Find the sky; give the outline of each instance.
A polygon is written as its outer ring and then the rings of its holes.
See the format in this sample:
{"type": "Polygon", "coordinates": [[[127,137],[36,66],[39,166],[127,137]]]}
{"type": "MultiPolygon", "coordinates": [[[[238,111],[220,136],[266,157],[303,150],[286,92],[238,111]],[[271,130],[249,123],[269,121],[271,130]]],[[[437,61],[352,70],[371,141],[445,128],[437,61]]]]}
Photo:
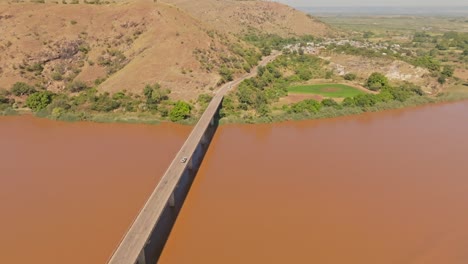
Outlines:
{"type": "Polygon", "coordinates": [[[422,6],[426,7],[431,6],[442,6],[446,7],[455,6],[468,6],[468,0],[391,0],[393,1],[385,0],[275,0],[289,5],[297,7],[309,7],[307,6],[316,7],[346,6],[400,6],[404,7],[413,6],[422,6]]]}

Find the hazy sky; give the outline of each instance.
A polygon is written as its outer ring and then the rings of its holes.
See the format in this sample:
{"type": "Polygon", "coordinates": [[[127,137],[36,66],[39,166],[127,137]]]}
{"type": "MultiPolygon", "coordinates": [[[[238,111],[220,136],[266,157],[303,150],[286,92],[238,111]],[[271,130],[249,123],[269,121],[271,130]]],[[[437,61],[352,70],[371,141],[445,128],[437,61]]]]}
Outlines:
{"type": "Polygon", "coordinates": [[[302,7],[311,6],[371,6],[443,6],[447,7],[452,6],[468,6],[468,0],[390,0],[392,1],[386,0],[275,0],[293,6],[304,6],[302,7]]]}

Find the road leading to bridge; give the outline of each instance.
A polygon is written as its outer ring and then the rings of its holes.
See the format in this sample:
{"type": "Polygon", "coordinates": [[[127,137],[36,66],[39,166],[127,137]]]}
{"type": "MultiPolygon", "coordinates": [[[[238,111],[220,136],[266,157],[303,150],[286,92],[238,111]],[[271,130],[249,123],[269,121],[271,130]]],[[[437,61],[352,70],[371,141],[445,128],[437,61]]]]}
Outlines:
{"type": "MultiPolygon", "coordinates": [[[[211,139],[206,134],[210,127],[214,125],[214,120],[225,94],[244,80],[252,77],[257,74],[258,66],[250,72],[231,82],[225,84],[219,89],[182,147],[175,157],[159,183],[152,193],[108,262],[110,264],[135,264],[133,263],[145,264],[149,254],[145,252],[145,248],[149,243],[153,233],[157,231],[158,226],[169,226],[168,229],[172,228],[173,223],[164,225],[160,224],[164,215],[167,214],[167,207],[175,207],[175,200],[176,188],[181,185],[181,179],[186,175],[199,169],[194,167],[199,165],[201,162],[197,153],[207,145],[211,139]]],[[[274,52],[273,54],[263,59],[259,64],[260,66],[264,66],[276,58],[281,52],[274,52]]],[[[182,204],[191,183],[186,184],[186,192],[182,194],[182,204]]],[[[164,221],[175,221],[178,211],[170,220],[164,219],[164,221]]],[[[164,230],[163,235],[169,235],[170,230],[164,230]]]]}

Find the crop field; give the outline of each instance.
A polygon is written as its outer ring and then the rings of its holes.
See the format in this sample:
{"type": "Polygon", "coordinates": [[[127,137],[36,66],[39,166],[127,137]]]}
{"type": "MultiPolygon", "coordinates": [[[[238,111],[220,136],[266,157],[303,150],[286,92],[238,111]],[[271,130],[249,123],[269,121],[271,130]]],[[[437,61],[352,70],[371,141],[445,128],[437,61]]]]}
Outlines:
{"type": "Polygon", "coordinates": [[[287,90],[291,93],[314,94],[326,97],[339,98],[352,97],[364,93],[364,92],[350,86],[342,84],[316,84],[314,85],[304,85],[292,86],[287,90]]]}

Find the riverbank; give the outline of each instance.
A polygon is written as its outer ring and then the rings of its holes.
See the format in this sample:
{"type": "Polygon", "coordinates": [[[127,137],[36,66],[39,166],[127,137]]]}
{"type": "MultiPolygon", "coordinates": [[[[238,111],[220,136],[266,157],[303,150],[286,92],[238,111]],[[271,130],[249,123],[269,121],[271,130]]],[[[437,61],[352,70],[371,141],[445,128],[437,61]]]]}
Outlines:
{"type": "Polygon", "coordinates": [[[449,103],[468,100],[468,94],[457,94],[451,93],[433,97],[425,96],[415,96],[410,98],[403,102],[397,101],[385,102],[381,102],[369,107],[349,107],[338,109],[334,107],[325,107],[316,113],[305,112],[299,113],[294,113],[278,112],[274,113],[270,116],[264,117],[256,117],[250,116],[250,118],[241,117],[237,118],[233,117],[225,118],[221,119],[220,124],[255,124],[278,123],[289,121],[300,121],[332,118],[341,117],[364,114],[365,113],[382,112],[384,111],[426,106],[431,105],[449,103]]]}
{"type": "MultiPolygon", "coordinates": [[[[417,107],[428,105],[454,102],[468,100],[468,93],[460,88],[454,89],[448,93],[439,94],[438,96],[414,96],[403,102],[398,101],[382,102],[376,104],[370,107],[347,107],[339,109],[332,107],[324,107],[316,113],[302,112],[304,113],[290,113],[280,110],[273,111],[271,115],[266,117],[256,117],[252,115],[247,115],[239,117],[225,117],[220,120],[220,124],[254,124],[277,123],[288,121],[299,121],[306,120],[323,119],[363,114],[365,113],[417,107]]],[[[33,115],[39,118],[45,118],[53,120],[69,122],[75,122],[86,121],[100,123],[120,123],[143,124],[150,124],[155,125],[163,123],[175,123],[185,125],[193,125],[197,123],[199,117],[194,117],[178,122],[173,122],[168,119],[162,119],[156,115],[148,113],[65,113],[59,116],[45,115],[41,112],[35,113],[30,110],[24,108],[20,109],[7,108],[0,112],[0,116],[29,115],[33,115]]]]}

